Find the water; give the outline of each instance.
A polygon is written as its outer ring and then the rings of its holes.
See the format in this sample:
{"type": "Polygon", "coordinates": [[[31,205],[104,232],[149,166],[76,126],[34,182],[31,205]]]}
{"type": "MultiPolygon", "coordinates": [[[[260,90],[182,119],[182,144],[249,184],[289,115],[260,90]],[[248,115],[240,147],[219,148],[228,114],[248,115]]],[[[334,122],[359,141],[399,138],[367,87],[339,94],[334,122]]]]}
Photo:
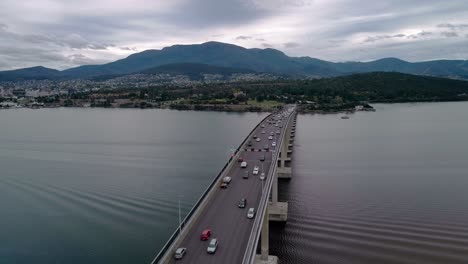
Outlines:
{"type": "MultiPolygon", "coordinates": [[[[226,161],[231,147],[236,147],[264,114],[168,111],[163,110],[74,109],[0,110],[0,263],[148,263],[177,226],[178,213],[177,202],[181,193],[182,214],[186,213],[226,161]]],[[[270,239],[271,253],[279,256],[282,264],[345,264],[468,263],[468,105],[464,103],[440,103],[377,105],[377,113],[354,113],[349,120],[341,120],[338,115],[299,115],[293,160],[294,178],[288,182],[280,182],[280,199],[289,201],[289,221],[285,226],[271,225],[270,239]]]]}
{"type": "Polygon", "coordinates": [[[182,215],[186,214],[210,182],[224,165],[230,153],[231,147],[236,147],[250,131],[266,114],[242,113],[190,112],[163,110],[76,109],[0,110],[0,263],[149,263],[178,225],[178,199],[181,199],[182,215]]]}
{"type": "Polygon", "coordinates": [[[279,256],[282,264],[371,264],[402,263],[449,264],[468,263],[468,102],[453,103],[389,104],[376,105],[377,112],[352,114],[350,120],[341,120],[338,115],[298,115],[297,131],[293,157],[293,179],[288,182],[280,182],[280,199],[289,201],[289,218],[286,225],[270,225],[270,253],[279,256]]]}

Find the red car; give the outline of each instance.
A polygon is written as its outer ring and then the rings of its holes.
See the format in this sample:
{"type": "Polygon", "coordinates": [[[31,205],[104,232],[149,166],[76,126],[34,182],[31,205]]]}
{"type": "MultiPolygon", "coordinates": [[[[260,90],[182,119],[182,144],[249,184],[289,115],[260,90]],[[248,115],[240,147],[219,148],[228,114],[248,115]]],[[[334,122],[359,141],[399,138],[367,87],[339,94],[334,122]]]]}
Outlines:
{"type": "Polygon", "coordinates": [[[200,238],[203,241],[208,240],[212,233],[210,229],[207,229],[203,231],[200,238]]]}
{"type": "Polygon", "coordinates": [[[243,162],[243,158],[241,157],[239,157],[237,161],[239,162],[243,162]]]}

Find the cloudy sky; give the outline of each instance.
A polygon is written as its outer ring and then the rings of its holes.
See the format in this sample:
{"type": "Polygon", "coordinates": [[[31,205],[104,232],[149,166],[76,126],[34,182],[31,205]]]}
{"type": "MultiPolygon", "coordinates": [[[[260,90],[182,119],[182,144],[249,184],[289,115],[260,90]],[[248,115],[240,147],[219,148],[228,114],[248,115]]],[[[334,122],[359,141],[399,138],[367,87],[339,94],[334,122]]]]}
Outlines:
{"type": "Polygon", "coordinates": [[[307,56],[334,61],[367,61],[385,57],[396,57],[410,61],[422,61],[438,59],[468,59],[468,0],[462,0],[299,0],[104,0],[24,0],[0,0],[0,70],[6,70],[41,65],[59,70],[84,64],[99,64],[126,57],[130,54],[148,49],[158,49],[175,44],[188,44],[218,41],[236,44],[249,48],[276,48],[291,56],[307,56]]]}

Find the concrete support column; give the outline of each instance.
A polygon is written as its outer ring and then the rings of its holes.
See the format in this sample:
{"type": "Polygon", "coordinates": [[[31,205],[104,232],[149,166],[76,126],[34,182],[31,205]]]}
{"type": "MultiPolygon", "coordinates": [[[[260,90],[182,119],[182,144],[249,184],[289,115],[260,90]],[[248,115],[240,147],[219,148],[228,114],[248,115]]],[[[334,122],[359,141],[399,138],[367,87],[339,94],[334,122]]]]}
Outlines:
{"type": "Polygon", "coordinates": [[[272,205],[275,206],[277,205],[278,199],[278,177],[276,173],[274,176],[274,178],[272,188],[272,205]]]}
{"type": "Polygon", "coordinates": [[[262,226],[261,237],[261,260],[266,261],[268,261],[269,253],[269,220],[268,205],[266,211],[265,209],[265,214],[262,226]]]}
{"type": "Polygon", "coordinates": [[[289,129],[286,129],[285,134],[283,138],[282,144],[281,147],[280,164],[280,168],[284,168],[285,166],[285,160],[287,157],[289,141],[289,129]]]}

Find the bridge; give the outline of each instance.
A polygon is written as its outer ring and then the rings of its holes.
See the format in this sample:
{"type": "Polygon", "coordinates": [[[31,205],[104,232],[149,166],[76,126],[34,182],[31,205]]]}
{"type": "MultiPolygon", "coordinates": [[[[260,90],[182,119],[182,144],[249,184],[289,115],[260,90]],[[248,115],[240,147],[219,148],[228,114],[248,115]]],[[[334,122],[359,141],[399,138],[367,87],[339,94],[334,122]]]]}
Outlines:
{"type": "Polygon", "coordinates": [[[277,257],[269,255],[269,221],[287,221],[288,203],[278,201],[278,178],[290,178],[292,174],[290,163],[296,123],[296,110],[294,105],[288,105],[281,110],[273,113],[264,118],[249,134],[223,168],[211,183],[152,262],[152,264],[181,263],[234,263],[239,264],[278,263],[277,257]],[[217,238],[218,246],[214,254],[206,253],[210,238],[217,238]],[[174,255],[177,248],[186,248],[186,253],[182,259],[175,260],[174,255]],[[210,229],[212,233],[208,241],[201,241],[200,236],[204,229],[210,229]],[[255,214],[253,218],[247,218],[248,208],[254,208],[255,214]],[[245,208],[237,207],[242,197],[247,200],[245,208]],[[221,187],[225,177],[231,177],[230,183],[226,186],[221,187]],[[241,168],[241,161],[248,163],[246,168],[241,168]],[[259,169],[258,174],[252,174],[255,167],[259,169]],[[244,177],[248,171],[248,179],[244,177]],[[259,243],[261,252],[258,253],[259,243]]]}

